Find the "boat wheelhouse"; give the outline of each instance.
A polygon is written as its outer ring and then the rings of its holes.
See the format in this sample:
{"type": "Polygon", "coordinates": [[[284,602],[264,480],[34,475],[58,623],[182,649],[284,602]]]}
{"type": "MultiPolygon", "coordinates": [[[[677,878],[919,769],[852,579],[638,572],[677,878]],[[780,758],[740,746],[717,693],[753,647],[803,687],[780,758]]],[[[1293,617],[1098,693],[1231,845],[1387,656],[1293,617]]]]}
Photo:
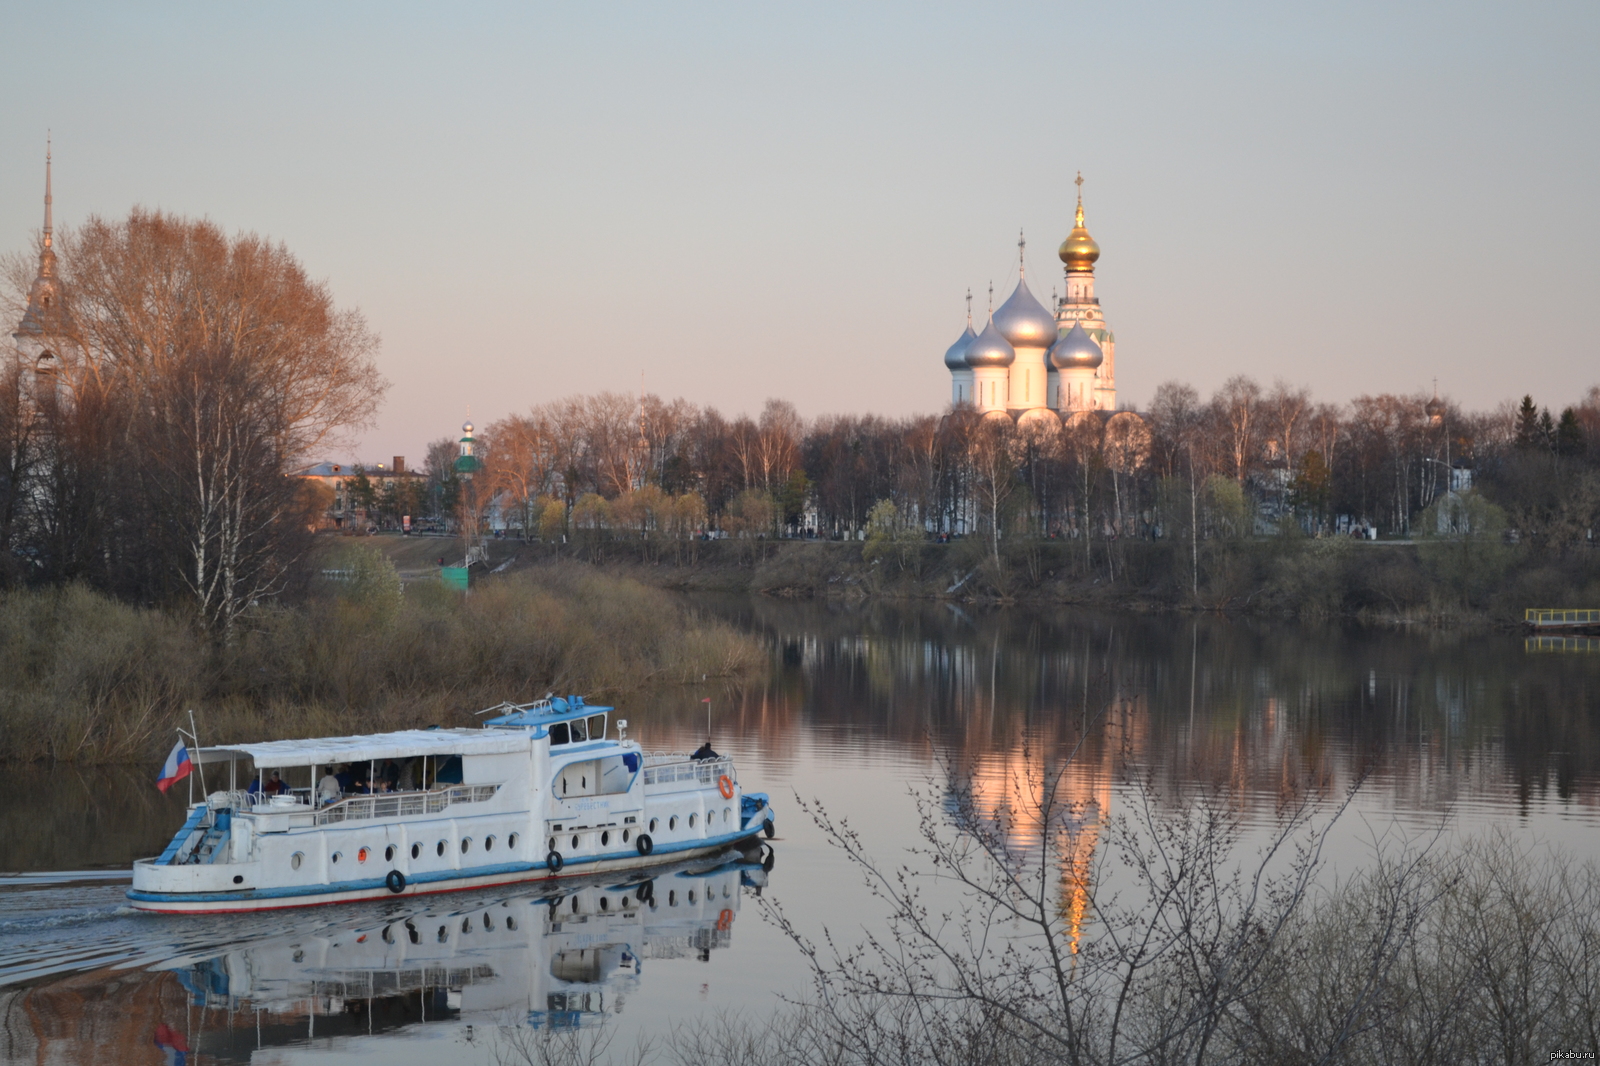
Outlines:
{"type": "Polygon", "coordinates": [[[647,753],[625,735],[627,721],[611,722],[613,709],[574,696],[492,708],[483,728],[412,730],[372,735],[203,747],[193,754],[201,781],[226,782],[190,804],[186,821],[160,856],[135,862],[129,900],[136,909],[163,912],[249,911],[448,891],[579,874],[608,874],[718,852],[764,833],[772,835],[773,813],[765,794],[742,791],[731,757],[694,758],[684,753],[647,753]]]}

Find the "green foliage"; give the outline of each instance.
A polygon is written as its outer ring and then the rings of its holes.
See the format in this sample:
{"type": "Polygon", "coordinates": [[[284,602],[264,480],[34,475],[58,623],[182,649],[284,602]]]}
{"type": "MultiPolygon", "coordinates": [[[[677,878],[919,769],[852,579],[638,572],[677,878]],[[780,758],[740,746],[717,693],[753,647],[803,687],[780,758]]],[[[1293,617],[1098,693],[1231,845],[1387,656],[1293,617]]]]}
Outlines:
{"type": "Polygon", "coordinates": [[[787,525],[798,525],[803,516],[812,484],[803,469],[796,468],[790,475],[777,494],[779,514],[782,522],[787,525]]]}
{"type": "Polygon", "coordinates": [[[1327,513],[1333,474],[1318,449],[1308,449],[1301,458],[1290,488],[1291,503],[1294,508],[1319,518],[1327,513]]]}
{"type": "Polygon", "coordinates": [[[1475,491],[1446,493],[1423,511],[1417,527],[1420,540],[1418,551],[1422,564],[1445,599],[1464,604],[1480,602],[1486,594],[1502,581],[1515,558],[1516,550],[1504,542],[1507,514],[1475,491]]]}
{"type": "Polygon", "coordinates": [[[1205,516],[1213,535],[1225,539],[1235,539],[1247,536],[1252,532],[1252,509],[1241,485],[1233,479],[1219,475],[1213,475],[1205,481],[1203,495],[1205,516]]]}
{"type": "Polygon", "coordinates": [[[362,544],[346,544],[332,554],[324,573],[332,581],[338,599],[351,608],[366,615],[372,624],[381,628],[390,625],[399,611],[402,597],[402,583],[393,562],[378,548],[362,544]]]}
{"type": "Polygon", "coordinates": [[[895,502],[887,498],[877,501],[869,512],[862,554],[863,560],[869,563],[885,560],[893,562],[900,570],[918,571],[922,546],[926,539],[921,529],[904,520],[895,502]]]}

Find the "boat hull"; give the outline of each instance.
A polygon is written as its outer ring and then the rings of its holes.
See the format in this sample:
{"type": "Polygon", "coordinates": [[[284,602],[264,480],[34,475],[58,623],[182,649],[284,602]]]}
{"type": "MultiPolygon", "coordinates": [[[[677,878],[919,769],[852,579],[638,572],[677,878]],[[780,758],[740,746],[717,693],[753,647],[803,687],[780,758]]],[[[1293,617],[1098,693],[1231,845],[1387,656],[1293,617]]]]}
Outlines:
{"type": "Polygon", "coordinates": [[[395,893],[382,878],[303,886],[226,889],[203,891],[162,891],[140,886],[162,871],[148,859],[134,865],[134,887],[125,894],[132,908],[140,911],[169,914],[238,913],[297,908],[445,893],[529,882],[549,882],[596,875],[648,871],[656,867],[710,855],[759,840],[766,823],[758,821],[739,832],[656,847],[648,857],[631,850],[569,859],[555,872],[546,862],[514,863],[420,874],[395,893]]]}

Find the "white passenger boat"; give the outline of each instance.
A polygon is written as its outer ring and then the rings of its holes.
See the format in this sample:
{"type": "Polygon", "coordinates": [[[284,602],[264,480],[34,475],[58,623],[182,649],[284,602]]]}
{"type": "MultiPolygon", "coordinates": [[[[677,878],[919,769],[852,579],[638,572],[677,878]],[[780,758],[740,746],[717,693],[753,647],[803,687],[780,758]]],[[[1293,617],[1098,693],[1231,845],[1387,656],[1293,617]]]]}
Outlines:
{"type": "Polygon", "coordinates": [[[588,704],[574,696],[499,707],[481,729],[427,729],[363,736],[243,744],[198,749],[194,757],[201,773],[226,774],[228,786],[191,803],[186,821],[160,856],[135,862],[129,900],[139,910],[172,913],[250,911],[452,891],[515,882],[628,871],[713,853],[773,830],[773,812],[766,795],[742,790],[731,757],[645,752],[625,735],[626,721],[610,722],[613,708],[588,704]],[[240,782],[270,782],[276,770],[284,790],[242,788],[240,782]]]}

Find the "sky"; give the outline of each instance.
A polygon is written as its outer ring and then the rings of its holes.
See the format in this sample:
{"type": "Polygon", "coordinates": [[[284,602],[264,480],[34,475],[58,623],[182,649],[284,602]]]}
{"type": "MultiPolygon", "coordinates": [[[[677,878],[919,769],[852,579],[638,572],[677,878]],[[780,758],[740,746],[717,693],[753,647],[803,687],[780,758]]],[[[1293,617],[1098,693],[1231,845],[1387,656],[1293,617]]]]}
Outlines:
{"type": "Polygon", "coordinates": [[[1529,394],[1557,410],[1600,381],[1592,308],[1600,277],[1600,5],[1576,3],[1134,3],[969,4],[530,4],[15,5],[4,18],[8,62],[0,65],[0,249],[29,249],[41,221],[43,141],[53,131],[56,224],[152,206],[279,238],[383,337],[379,365],[390,386],[377,422],[331,458],[420,461],[427,441],[574,393],[643,390],[753,415],[769,396],[791,400],[802,413],[937,413],[950,399],[942,352],[961,332],[969,287],[981,320],[991,281],[999,303],[1016,284],[1018,230],[1027,236],[1028,284],[1043,301],[1062,276],[1055,250],[1070,228],[1079,170],[1089,230],[1102,247],[1096,287],[1117,342],[1119,401],[1137,407],[1173,378],[1209,393],[1236,373],[1310,387],[1319,400],[1433,388],[1473,409],[1529,394]]]}

